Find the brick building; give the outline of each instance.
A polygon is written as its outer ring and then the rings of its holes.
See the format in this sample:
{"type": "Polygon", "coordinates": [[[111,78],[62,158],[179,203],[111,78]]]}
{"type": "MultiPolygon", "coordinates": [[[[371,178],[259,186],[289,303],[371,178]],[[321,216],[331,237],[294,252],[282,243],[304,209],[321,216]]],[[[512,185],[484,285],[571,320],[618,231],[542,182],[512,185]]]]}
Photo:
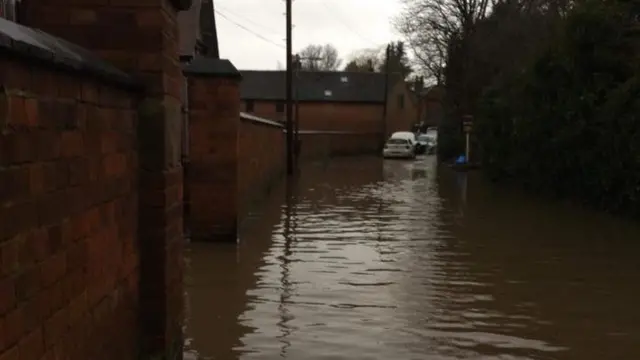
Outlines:
{"type": "Polygon", "coordinates": [[[440,85],[432,85],[420,91],[419,100],[419,105],[420,121],[424,123],[427,126],[439,126],[444,118],[444,109],[443,104],[445,93],[444,86],[440,85]]]}
{"type": "MultiPolygon", "coordinates": [[[[389,94],[385,97],[386,75],[382,73],[364,72],[349,72],[301,71],[294,75],[294,98],[297,102],[295,109],[301,130],[365,132],[387,133],[391,131],[408,130],[417,120],[417,108],[414,96],[403,81],[389,82],[389,94]]],[[[242,111],[277,121],[283,122],[286,117],[286,73],[282,71],[259,71],[247,70],[241,72],[243,77],[241,87],[242,111]]]]}

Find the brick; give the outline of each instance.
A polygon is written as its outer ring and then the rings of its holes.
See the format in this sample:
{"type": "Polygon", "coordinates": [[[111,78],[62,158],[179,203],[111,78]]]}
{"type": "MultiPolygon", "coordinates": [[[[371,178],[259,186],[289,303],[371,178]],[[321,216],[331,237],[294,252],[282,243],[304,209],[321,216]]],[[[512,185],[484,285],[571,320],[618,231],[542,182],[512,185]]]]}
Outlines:
{"type": "Polygon", "coordinates": [[[19,360],[40,360],[40,358],[44,353],[44,342],[42,328],[38,328],[26,335],[20,342],[18,346],[19,348],[19,360]]]}
{"type": "Polygon", "coordinates": [[[97,12],[89,8],[71,8],[69,11],[69,21],[71,25],[83,25],[95,23],[97,20],[97,12]]]}
{"type": "Polygon", "coordinates": [[[20,262],[23,266],[27,264],[31,264],[42,261],[44,259],[51,253],[48,244],[48,233],[45,229],[39,228],[31,231],[29,234],[25,235],[25,240],[22,244],[20,251],[20,262]]]}
{"type": "Polygon", "coordinates": [[[68,131],[62,133],[61,138],[61,155],[64,157],[68,157],[81,156],[83,153],[83,137],[81,133],[77,131],[68,131]]]}
{"type": "Polygon", "coordinates": [[[54,313],[49,319],[45,321],[44,326],[44,342],[46,347],[51,347],[58,343],[63,336],[68,332],[69,326],[69,312],[67,308],[63,308],[54,313]]]}
{"type": "Polygon", "coordinates": [[[41,278],[42,286],[49,286],[57,281],[63,277],[67,270],[66,255],[65,253],[58,253],[57,255],[51,256],[44,260],[41,266],[41,278]]]}
{"type": "Polygon", "coordinates": [[[86,274],[84,270],[77,270],[70,273],[64,277],[62,281],[63,293],[64,299],[68,300],[73,298],[77,296],[83,292],[91,284],[88,279],[88,274],[86,274]]]}
{"type": "Polygon", "coordinates": [[[78,323],[87,312],[88,308],[87,295],[85,290],[71,300],[69,306],[69,324],[73,325],[74,324],[78,323]]]}
{"type": "Polygon", "coordinates": [[[5,315],[4,320],[4,346],[11,346],[15,344],[20,338],[23,334],[24,330],[24,321],[23,312],[22,308],[15,308],[5,315]]]}
{"type": "Polygon", "coordinates": [[[35,150],[37,159],[42,160],[51,160],[60,157],[61,151],[61,145],[59,137],[54,131],[41,131],[35,134],[36,144],[35,150]]]}
{"type": "Polygon", "coordinates": [[[58,282],[52,286],[47,289],[44,293],[45,298],[47,299],[48,309],[51,311],[56,311],[63,307],[64,304],[66,304],[66,299],[64,295],[64,288],[62,282],[58,282]]]}
{"type": "Polygon", "coordinates": [[[28,168],[29,174],[29,191],[30,195],[39,195],[43,193],[45,189],[44,178],[44,169],[42,164],[37,163],[32,165],[28,168]]]}
{"type": "Polygon", "coordinates": [[[104,154],[112,153],[117,151],[118,147],[118,134],[115,132],[108,132],[110,133],[103,134],[100,140],[101,148],[101,153],[104,154]]]}
{"type": "Polygon", "coordinates": [[[34,296],[41,290],[42,286],[41,275],[39,267],[35,265],[32,265],[24,270],[19,274],[17,276],[15,282],[16,292],[17,298],[21,301],[28,299],[34,296]]]}
{"type": "MultiPolygon", "coordinates": [[[[3,89],[0,89],[0,133],[4,131],[6,127],[9,113],[9,108],[7,96],[3,89]]],[[[0,66],[3,66],[5,64],[0,63],[0,66]]]]}
{"type": "Polygon", "coordinates": [[[163,27],[166,23],[165,17],[162,12],[158,9],[142,9],[135,12],[137,26],[142,27],[150,27],[159,28],[163,27]]]}
{"type": "Polygon", "coordinates": [[[24,198],[28,194],[30,193],[30,179],[29,168],[25,166],[18,166],[0,170],[0,203],[11,202],[24,198]]]}
{"type": "Polygon", "coordinates": [[[27,113],[25,103],[25,99],[20,96],[10,96],[8,100],[9,109],[7,126],[18,129],[26,127],[28,124],[27,113]]]}
{"type": "Polygon", "coordinates": [[[106,156],[103,161],[104,167],[104,172],[106,176],[119,176],[124,174],[126,170],[127,166],[127,161],[126,156],[122,153],[111,154],[106,156]]]}
{"type": "Polygon", "coordinates": [[[122,27],[130,29],[136,25],[136,12],[130,10],[132,9],[114,7],[104,7],[97,13],[98,17],[98,26],[110,27],[114,24],[118,24],[122,27]]]}
{"type": "Polygon", "coordinates": [[[2,141],[0,141],[0,166],[6,166],[14,164],[20,164],[32,161],[37,158],[37,146],[33,135],[26,133],[10,133],[12,134],[3,135],[2,141]]]}
{"type": "Polygon", "coordinates": [[[19,360],[18,354],[19,355],[17,346],[15,346],[11,348],[4,351],[0,351],[0,360],[19,360]]]}
{"type": "Polygon", "coordinates": [[[15,286],[14,282],[12,278],[4,278],[0,280],[0,316],[6,313],[16,305],[16,295],[15,286]]]}
{"type": "Polygon", "coordinates": [[[23,332],[29,332],[41,326],[42,322],[47,318],[50,313],[50,306],[48,300],[45,296],[45,293],[42,293],[22,302],[21,310],[22,309],[23,332]]]}
{"type": "Polygon", "coordinates": [[[38,223],[40,226],[47,227],[62,220],[66,215],[61,212],[60,205],[64,203],[66,199],[65,198],[66,192],[62,191],[58,191],[44,195],[38,201],[37,209],[38,223]]]}
{"type": "Polygon", "coordinates": [[[89,163],[87,158],[75,158],[70,160],[69,161],[69,184],[73,186],[82,185],[88,183],[89,179],[89,163]]]}
{"type": "Polygon", "coordinates": [[[26,120],[26,125],[29,127],[34,127],[38,125],[39,121],[39,109],[38,107],[39,103],[37,99],[33,98],[26,98],[24,101],[26,120]]]}
{"type": "Polygon", "coordinates": [[[143,71],[152,72],[158,72],[162,70],[162,56],[155,53],[141,53],[137,58],[138,62],[138,68],[143,71]]]}
{"type": "Polygon", "coordinates": [[[88,103],[95,103],[98,101],[99,97],[98,89],[96,85],[92,83],[87,82],[83,82],[81,86],[81,100],[88,103]]]}
{"type": "Polygon", "coordinates": [[[77,99],[79,99],[81,95],[81,81],[76,77],[70,77],[65,74],[59,73],[56,76],[58,80],[59,92],[60,97],[70,101],[70,102],[74,108],[77,104],[77,99]]]}
{"type": "Polygon", "coordinates": [[[7,66],[7,70],[4,74],[3,85],[6,89],[16,90],[20,90],[28,88],[31,84],[31,74],[28,67],[18,62],[12,61],[7,66]]]}
{"type": "Polygon", "coordinates": [[[16,203],[9,203],[4,205],[0,204],[0,219],[11,219],[11,221],[0,221],[0,239],[12,238],[21,232],[27,230],[36,225],[37,221],[35,203],[31,201],[24,201],[16,203]]]}
{"type": "Polygon", "coordinates": [[[19,249],[21,238],[20,236],[0,243],[0,276],[3,277],[11,275],[19,269],[20,262],[19,261],[19,249]]]}

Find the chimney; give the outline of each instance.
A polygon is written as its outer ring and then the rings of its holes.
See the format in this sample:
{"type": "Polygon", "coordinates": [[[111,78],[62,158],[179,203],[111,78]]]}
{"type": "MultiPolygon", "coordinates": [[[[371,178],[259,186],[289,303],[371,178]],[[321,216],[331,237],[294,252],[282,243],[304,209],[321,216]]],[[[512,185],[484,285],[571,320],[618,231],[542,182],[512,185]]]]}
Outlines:
{"type": "Polygon", "coordinates": [[[369,71],[370,72],[375,72],[374,65],[373,66],[373,62],[370,58],[368,61],[367,59],[367,63],[369,71]]]}

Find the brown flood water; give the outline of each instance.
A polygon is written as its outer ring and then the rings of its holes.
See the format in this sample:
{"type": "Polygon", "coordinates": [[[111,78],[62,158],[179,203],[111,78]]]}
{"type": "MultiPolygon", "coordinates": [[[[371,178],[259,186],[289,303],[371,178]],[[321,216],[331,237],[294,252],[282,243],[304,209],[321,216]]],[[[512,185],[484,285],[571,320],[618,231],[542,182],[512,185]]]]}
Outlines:
{"type": "Polygon", "coordinates": [[[275,190],[244,231],[239,245],[191,243],[187,258],[187,290],[186,359],[380,359],[387,360],[428,359],[574,359],[579,360],[640,359],[640,226],[600,214],[490,186],[475,174],[459,174],[436,168],[433,157],[412,162],[371,159],[347,159],[305,168],[295,189],[290,189],[288,199],[284,188],[275,190]]]}

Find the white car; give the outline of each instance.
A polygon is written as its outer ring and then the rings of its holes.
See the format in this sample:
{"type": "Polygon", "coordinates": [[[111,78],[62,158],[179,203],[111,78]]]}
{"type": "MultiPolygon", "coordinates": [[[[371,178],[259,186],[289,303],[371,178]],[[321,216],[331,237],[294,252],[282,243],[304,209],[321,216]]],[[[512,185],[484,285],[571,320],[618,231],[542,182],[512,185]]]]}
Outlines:
{"type": "Polygon", "coordinates": [[[383,158],[407,158],[414,159],[416,156],[416,146],[417,142],[414,134],[410,132],[395,132],[389,139],[385,144],[383,151],[383,158]]]}
{"type": "Polygon", "coordinates": [[[420,145],[420,146],[426,154],[434,154],[437,147],[437,133],[428,133],[426,134],[420,134],[417,139],[417,140],[420,145]]]}

